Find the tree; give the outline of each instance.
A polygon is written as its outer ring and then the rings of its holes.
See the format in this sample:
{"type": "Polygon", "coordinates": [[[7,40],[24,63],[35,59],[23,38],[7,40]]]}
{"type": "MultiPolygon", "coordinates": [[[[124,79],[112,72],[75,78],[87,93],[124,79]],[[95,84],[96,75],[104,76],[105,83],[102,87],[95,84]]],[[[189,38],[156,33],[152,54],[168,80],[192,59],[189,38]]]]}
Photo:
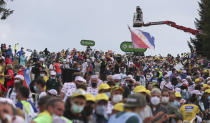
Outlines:
{"type": "Polygon", "coordinates": [[[202,1],[198,2],[199,6],[199,10],[198,10],[200,18],[196,18],[195,21],[196,29],[201,31],[203,33],[196,35],[196,37],[195,38],[191,38],[190,41],[192,43],[193,47],[198,55],[200,55],[208,58],[209,60],[210,58],[210,0],[200,0],[202,1]]]}
{"type": "Polygon", "coordinates": [[[6,4],[5,0],[0,0],[0,17],[2,20],[6,19],[9,15],[13,13],[13,10],[6,8],[6,4]]]}

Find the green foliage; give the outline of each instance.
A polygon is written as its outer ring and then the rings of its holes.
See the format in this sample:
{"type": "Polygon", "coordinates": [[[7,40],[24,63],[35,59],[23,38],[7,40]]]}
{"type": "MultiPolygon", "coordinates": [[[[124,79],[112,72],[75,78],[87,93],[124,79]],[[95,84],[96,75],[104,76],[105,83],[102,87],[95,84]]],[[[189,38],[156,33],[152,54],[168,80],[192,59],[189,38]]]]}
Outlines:
{"type": "Polygon", "coordinates": [[[0,19],[4,20],[5,19],[11,14],[13,13],[13,10],[6,8],[6,4],[5,0],[0,0],[0,19]]]}
{"type": "Polygon", "coordinates": [[[202,31],[202,33],[198,35],[194,38],[191,38],[190,40],[197,54],[208,58],[210,59],[210,0],[201,0],[198,4],[200,9],[198,10],[200,18],[196,18],[195,20],[195,24],[197,29],[198,30],[202,31]]]}

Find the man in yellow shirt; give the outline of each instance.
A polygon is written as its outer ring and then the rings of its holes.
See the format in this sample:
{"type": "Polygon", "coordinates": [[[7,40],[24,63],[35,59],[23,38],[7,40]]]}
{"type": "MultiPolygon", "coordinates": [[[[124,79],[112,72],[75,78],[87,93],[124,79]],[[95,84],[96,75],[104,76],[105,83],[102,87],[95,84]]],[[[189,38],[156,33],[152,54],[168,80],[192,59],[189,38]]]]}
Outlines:
{"type": "Polygon", "coordinates": [[[60,104],[62,104],[64,108],[63,101],[61,99],[57,98],[53,98],[49,100],[47,106],[46,105],[46,110],[38,115],[38,117],[34,119],[31,123],[52,123],[53,119],[53,115],[54,117],[57,112],[57,109],[59,112],[58,108],[60,107],[60,104]]]}
{"type": "Polygon", "coordinates": [[[189,122],[191,122],[196,119],[196,115],[199,114],[200,110],[198,106],[196,105],[195,105],[197,101],[197,100],[196,96],[193,95],[190,99],[190,101],[191,103],[183,105],[182,107],[181,105],[180,111],[183,116],[184,121],[189,122]]]}

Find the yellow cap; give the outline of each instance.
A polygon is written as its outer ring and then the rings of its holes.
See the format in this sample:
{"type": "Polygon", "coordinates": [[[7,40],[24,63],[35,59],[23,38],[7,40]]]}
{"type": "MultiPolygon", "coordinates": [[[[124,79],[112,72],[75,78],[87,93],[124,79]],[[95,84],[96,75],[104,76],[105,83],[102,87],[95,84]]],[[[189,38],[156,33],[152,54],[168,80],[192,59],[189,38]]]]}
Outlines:
{"type": "Polygon", "coordinates": [[[157,68],[155,68],[155,70],[160,70],[157,68]]]}
{"type": "Polygon", "coordinates": [[[146,88],[143,86],[138,86],[134,88],[134,93],[144,93],[142,92],[146,93],[146,88]]]}
{"type": "Polygon", "coordinates": [[[181,70],[176,71],[179,73],[180,73],[183,71],[181,70]]]}
{"type": "Polygon", "coordinates": [[[146,93],[149,95],[151,95],[151,91],[150,90],[146,90],[146,93]]]}
{"type": "Polygon", "coordinates": [[[78,89],[73,93],[72,97],[84,96],[85,98],[86,92],[82,89],[78,89]]]}
{"type": "Polygon", "coordinates": [[[114,110],[121,112],[125,111],[124,110],[124,103],[118,103],[114,105],[114,110]]]}
{"type": "Polygon", "coordinates": [[[180,93],[178,92],[176,92],[175,95],[176,97],[180,97],[181,98],[182,97],[180,93]]]}
{"type": "Polygon", "coordinates": [[[98,89],[99,91],[104,89],[105,90],[110,89],[110,86],[108,84],[104,83],[102,83],[99,87],[98,89]]]}
{"type": "Polygon", "coordinates": [[[92,94],[86,94],[85,97],[86,97],[86,101],[91,101],[95,102],[96,99],[95,98],[92,94]]]}
{"type": "Polygon", "coordinates": [[[198,78],[196,79],[195,80],[196,83],[201,81],[200,78],[198,78]]]}
{"type": "Polygon", "coordinates": [[[102,94],[98,94],[96,97],[96,101],[104,100],[108,101],[109,100],[108,96],[104,93],[100,93],[102,94]]]}
{"type": "Polygon", "coordinates": [[[207,88],[208,86],[208,84],[203,84],[203,88],[207,88]]]}
{"type": "Polygon", "coordinates": [[[202,71],[205,73],[207,73],[209,71],[206,69],[202,71]]]}
{"type": "Polygon", "coordinates": [[[111,92],[118,90],[122,90],[120,91],[124,92],[124,90],[121,86],[115,85],[117,86],[113,86],[111,89],[111,92]]]}
{"type": "Polygon", "coordinates": [[[210,93],[210,89],[208,89],[204,91],[206,92],[204,93],[208,93],[209,94],[210,93]]]}

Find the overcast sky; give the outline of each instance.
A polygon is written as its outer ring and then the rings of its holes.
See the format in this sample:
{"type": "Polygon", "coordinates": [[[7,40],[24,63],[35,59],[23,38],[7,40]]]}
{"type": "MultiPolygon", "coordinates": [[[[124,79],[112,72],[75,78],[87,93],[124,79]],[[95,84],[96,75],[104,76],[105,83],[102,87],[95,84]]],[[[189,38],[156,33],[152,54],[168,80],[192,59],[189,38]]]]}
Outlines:
{"type": "MultiPolygon", "coordinates": [[[[26,48],[42,50],[46,47],[51,51],[58,51],[58,50],[70,48],[84,49],[84,47],[80,45],[80,40],[85,39],[94,40],[97,44],[92,48],[96,49],[100,49],[105,51],[110,49],[117,52],[121,52],[120,47],[121,42],[126,41],[131,41],[131,35],[126,25],[132,25],[133,15],[138,4],[142,9],[144,18],[144,22],[170,20],[175,22],[178,24],[188,27],[195,28],[194,21],[198,16],[198,0],[14,0],[14,2],[9,3],[10,8],[15,9],[14,14],[4,21],[0,21],[0,43],[5,42],[8,44],[13,44],[18,42],[20,45],[26,48]]],[[[155,26],[140,28],[144,31],[148,32],[155,37],[156,50],[147,50],[146,55],[154,55],[158,54],[165,55],[168,53],[175,55],[179,53],[189,51],[187,41],[194,36],[190,34],[165,25],[155,26]]]]}

